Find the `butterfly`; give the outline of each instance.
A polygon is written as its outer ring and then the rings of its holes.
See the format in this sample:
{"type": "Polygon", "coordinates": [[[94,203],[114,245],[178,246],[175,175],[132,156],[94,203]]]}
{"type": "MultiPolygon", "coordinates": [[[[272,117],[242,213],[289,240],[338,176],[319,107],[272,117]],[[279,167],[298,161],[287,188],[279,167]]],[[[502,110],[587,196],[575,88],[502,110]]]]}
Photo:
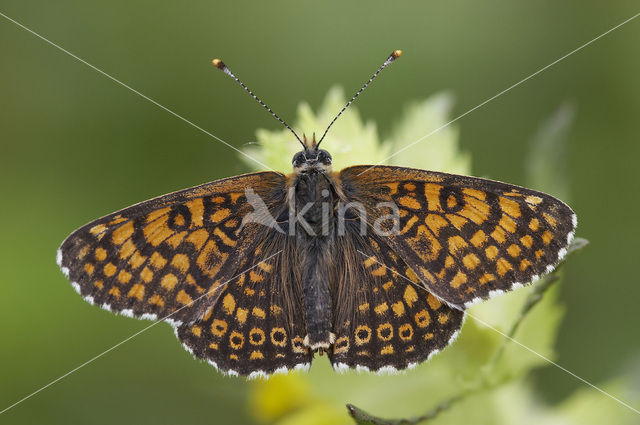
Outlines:
{"type": "Polygon", "coordinates": [[[293,172],[287,175],[270,171],[239,175],[151,199],[100,218],[76,230],[61,245],[56,260],[76,291],[87,301],[113,312],[142,319],[163,320],[171,324],[185,349],[227,374],[254,377],[309,367],[315,355],[326,353],[334,368],[386,372],[410,368],[426,360],[450,344],[459,333],[468,306],[522,286],[553,270],[567,251],[577,225],[577,217],[567,205],[552,196],[522,187],[480,178],[390,166],[354,166],[333,172],[331,154],[319,146],[333,123],[382,70],[402,53],[395,50],[328,126],[320,140],[301,138],[257,97],[218,58],[212,63],[234,79],[294,134],[304,148],[292,158],[293,172]]]}

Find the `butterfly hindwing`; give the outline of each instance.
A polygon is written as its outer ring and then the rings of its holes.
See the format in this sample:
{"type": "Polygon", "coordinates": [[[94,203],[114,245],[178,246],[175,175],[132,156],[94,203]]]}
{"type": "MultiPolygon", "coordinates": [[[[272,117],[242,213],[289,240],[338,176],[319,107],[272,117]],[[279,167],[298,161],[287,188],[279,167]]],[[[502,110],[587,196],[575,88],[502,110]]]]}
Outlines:
{"type": "Polygon", "coordinates": [[[350,368],[380,372],[388,372],[412,367],[443,349],[456,337],[463,321],[464,313],[443,303],[427,291],[404,261],[387,248],[382,239],[374,235],[362,236],[352,229],[344,236],[350,240],[339,242],[340,249],[348,258],[346,262],[352,270],[344,274],[353,277],[349,282],[342,282],[344,294],[338,293],[334,302],[335,320],[334,324],[335,342],[329,357],[336,370],[350,368]]]}
{"type": "Polygon", "coordinates": [[[215,287],[233,275],[244,252],[250,250],[257,240],[255,226],[242,227],[242,218],[252,210],[246,199],[244,187],[252,187],[266,200],[283,200],[285,181],[283,174],[264,172],[228,178],[159,197],[127,208],[92,222],[75,231],[64,241],[58,252],[58,263],[77,291],[87,300],[109,310],[137,317],[156,319],[172,314],[167,320],[177,322],[194,321],[204,313],[208,298],[216,295],[215,287]]]}
{"type": "Polygon", "coordinates": [[[377,203],[388,202],[395,204],[399,218],[397,230],[385,238],[386,244],[408,264],[428,290],[451,305],[462,307],[525,284],[552,270],[566,252],[577,223],[575,214],[566,204],[547,194],[516,186],[485,179],[397,167],[381,166],[355,166],[342,170],[339,176],[345,196],[351,201],[359,201],[368,206],[368,222],[373,223],[383,210],[374,208],[377,203]]]}
{"type": "Polygon", "coordinates": [[[287,245],[287,236],[272,231],[265,231],[258,246],[244,257],[238,273],[225,284],[216,302],[199,321],[177,327],[176,334],[186,348],[197,357],[207,361],[225,373],[244,375],[251,377],[264,376],[292,369],[308,369],[313,356],[302,342],[306,333],[302,309],[300,282],[295,279],[297,273],[292,267],[291,259],[296,255],[287,245]]]}

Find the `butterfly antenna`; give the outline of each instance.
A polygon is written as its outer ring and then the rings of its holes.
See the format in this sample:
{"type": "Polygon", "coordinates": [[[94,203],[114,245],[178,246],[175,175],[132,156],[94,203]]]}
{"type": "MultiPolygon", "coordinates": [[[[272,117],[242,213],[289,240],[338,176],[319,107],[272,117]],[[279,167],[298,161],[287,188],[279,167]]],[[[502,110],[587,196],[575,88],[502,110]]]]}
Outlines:
{"type": "Polygon", "coordinates": [[[384,62],[378,69],[364,84],[347,103],[331,122],[324,132],[324,133],[317,144],[316,147],[322,142],[329,130],[335,122],[342,114],[355,100],[369,85],[379,74],[383,69],[393,62],[402,55],[402,50],[394,50],[384,62]]]}
{"type": "Polygon", "coordinates": [[[246,91],[263,107],[279,121],[289,130],[290,130],[299,142],[305,147],[305,145],[293,129],[259,98],[237,77],[232,73],[222,60],[217,58],[212,60],[212,64],[219,69],[236,81],[246,91]]]}

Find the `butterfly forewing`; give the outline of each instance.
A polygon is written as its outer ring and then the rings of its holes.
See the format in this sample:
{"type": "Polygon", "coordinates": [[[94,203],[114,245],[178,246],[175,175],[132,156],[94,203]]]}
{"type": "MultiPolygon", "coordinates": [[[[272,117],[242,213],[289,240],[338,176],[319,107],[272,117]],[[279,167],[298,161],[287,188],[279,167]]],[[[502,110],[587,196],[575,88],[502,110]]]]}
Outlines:
{"type": "Polygon", "coordinates": [[[245,187],[253,187],[264,199],[283,202],[285,177],[281,174],[266,172],[229,178],[156,198],[130,207],[92,222],[75,231],[64,241],[58,253],[59,264],[78,292],[87,300],[109,310],[142,318],[163,318],[170,315],[166,320],[177,322],[198,320],[212,299],[220,294],[216,287],[233,276],[244,253],[252,249],[259,239],[255,233],[258,229],[255,225],[242,229],[242,218],[252,210],[245,198],[245,187]]]}
{"type": "Polygon", "coordinates": [[[436,296],[450,304],[460,308],[535,280],[542,274],[551,271],[566,252],[576,225],[576,216],[568,206],[551,196],[525,188],[485,179],[397,167],[377,166],[373,168],[357,166],[344,169],[339,176],[345,196],[350,200],[357,200],[370,207],[368,220],[375,220],[377,211],[373,206],[379,202],[391,202],[396,205],[399,218],[398,231],[385,238],[387,246],[405,261],[423,284],[436,296]]]}
{"type": "Polygon", "coordinates": [[[295,277],[297,271],[292,267],[295,254],[287,244],[287,236],[273,231],[265,231],[260,238],[260,243],[243,258],[240,272],[224,285],[217,302],[204,315],[202,319],[192,324],[185,324],[177,328],[177,335],[186,348],[197,357],[207,361],[225,373],[246,375],[250,377],[263,376],[292,369],[308,368],[312,359],[309,349],[303,343],[306,333],[302,311],[301,288],[295,277]]]}

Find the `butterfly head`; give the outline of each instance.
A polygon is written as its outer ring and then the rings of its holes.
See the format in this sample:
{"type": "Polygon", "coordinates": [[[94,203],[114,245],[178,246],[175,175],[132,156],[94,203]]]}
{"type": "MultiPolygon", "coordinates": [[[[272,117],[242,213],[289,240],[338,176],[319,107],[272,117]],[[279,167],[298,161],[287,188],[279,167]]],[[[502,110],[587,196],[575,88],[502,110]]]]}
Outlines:
{"type": "Polygon", "coordinates": [[[315,139],[315,134],[313,138],[310,142],[306,137],[303,137],[305,149],[295,154],[292,161],[294,172],[298,174],[303,173],[311,173],[318,172],[325,173],[331,171],[332,158],[328,151],[318,148],[315,139]]]}

